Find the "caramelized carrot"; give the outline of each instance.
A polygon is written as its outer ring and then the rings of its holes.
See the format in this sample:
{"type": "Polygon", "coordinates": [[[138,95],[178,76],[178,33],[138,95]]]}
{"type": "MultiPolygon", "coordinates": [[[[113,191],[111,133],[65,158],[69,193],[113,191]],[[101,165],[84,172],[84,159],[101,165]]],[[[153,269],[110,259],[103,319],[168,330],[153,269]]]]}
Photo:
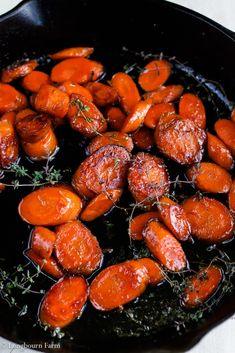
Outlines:
{"type": "Polygon", "coordinates": [[[16,113],[14,112],[6,112],[8,113],[4,113],[1,118],[1,120],[3,120],[7,121],[14,126],[16,117],[16,113]]]}
{"type": "Polygon", "coordinates": [[[65,277],[60,280],[55,284],[49,290],[44,297],[40,307],[39,314],[39,318],[43,325],[46,325],[53,329],[63,328],[82,315],[83,309],[87,299],[88,295],[88,286],[84,278],[80,277],[65,277]]]}
{"type": "Polygon", "coordinates": [[[225,144],[229,149],[230,150],[233,157],[235,158],[235,122],[232,121],[227,119],[219,119],[215,124],[215,130],[218,136],[225,144]]]}
{"type": "Polygon", "coordinates": [[[180,244],[170,232],[167,228],[156,219],[150,219],[146,225],[143,231],[143,237],[146,244],[149,249],[154,256],[169,270],[176,272],[183,270],[186,266],[186,257],[184,252],[180,244]]]}
{"type": "Polygon", "coordinates": [[[108,311],[120,307],[129,302],[135,299],[144,292],[150,280],[146,267],[137,260],[128,261],[110,266],[101,271],[92,282],[90,288],[90,294],[89,298],[92,304],[97,310],[108,311]]]}
{"type": "Polygon", "coordinates": [[[56,261],[53,257],[52,257],[45,259],[37,255],[33,250],[30,249],[26,251],[25,254],[35,265],[39,266],[41,270],[50,276],[57,279],[63,277],[64,274],[56,261]]]}
{"type": "Polygon", "coordinates": [[[148,100],[153,104],[168,103],[173,102],[180,98],[183,92],[184,88],[182,85],[170,85],[166,86],[163,86],[154,91],[148,92],[143,95],[144,100],[148,100]]]}
{"type": "Polygon", "coordinates": [[[230,189],[228,199],[230,211],[233,213],[235,213],[235,178],[232,183],[232,185],[230,189]]]}
{"type": "Polygon", "coordinates": [[[99,82],[89,82],[86,86],[86,87],[92,95],[93,99],[95,105],[102,107],[107,106],[107,105],[116,103],[118,100],[118,95],[115,89],[114,88],[99,82]]]}
{"type": "Polygon", "coordinates": [[[217,165],[213,163],[203,162],[199,165],[193,166],[188,169],[186,174],[189,180],[192,181],[199,190],[212,193],[227,193],[231,187],[232,179],[229,173],[224,169],[217,165]]]}
{"type": "Polygon", "coordinates": [[[43,258],[46,259],[50,258],[52,255],[56,238],[55,233],[47,228],[39,226],[36,226],[33,230],[31,236],[31,248],[34,253],[43,258]]]}
{"type": "Polygon", "coordinates": [[[159,103],[161,104],[156,104],[151,107],[147,113],[147,114],[144,120],[144,124],[148,127],[152,129],[155,129],[161,116],[164,114],[168,114],[175,113],[175,109],[173,104],[171,103],[159,103]]]}
{"type": "Polygon", "coordinates": [[[21,109],[18,113],[17,111],[16,118],[16,123],[21,120],[25,118],[26,117],[34,115],[37,115],[37,113],[31,109],[27,108],[26,108],[22,110],[21,109]]]}
{"type": "Polygon", "coordinates": [[[113,76],[111,82],[112,87],[116,90],[120,99],[120,102],[121,106],[128,115],[131,111],[136,105],[140,100],[140,96],[136,85],[132,78],[127,74],[125,73],[119,72],[114,75],[113,76]]]}
{"type": "Polygon", "coordinates": [[[29,91],[29,92],[36,93],[38,92],[42,85],[51,83],[50,82],[50,80],[49,75],[41,71],[36,71],[36,70],[31,72],[24,77],[21,82],[23,88],[29,91]]]}
{"type": "Polygon", "coordinates": [[[56,186],[58,187],[44,187],[32,192],[22,199],[20,203],[18,208],[19,214],[23,220],[30,224],[37,225],[50,226],[59,225],[74,219],[77,217],[81,210],[82,204],[81,199],[74,193],[62,187],[56,186]]]}
{"type": "Polygon", "coordinates": [[[137,260],[138,262],[146,267],[148,274],[149,278],[149,282],[151,285],[155,285],[162,281],[164,279],[163,272],[157,262],[149,258],[141,258],[137,260]]]}
{"type": "Polygon", "coordinates": [[[148,128],[144,126],[141,127],[141,128],[137,130],[132,134],[132,138],[135,146],[139,148],[140,149],[146,150],[150,150],[154,145],[154,136],[153,131],[148,128]]]}
{"type": "Polygon", "coordinates": [[[151,103],[150,103],[146,101],[141,101],[137,103],[132,109],[125,120],[121,130],[123,132],[129,133],[130,132],[136,131],[143,123],[147,113],[151,106],[151,103]]]}
{"type": "Polygon", "coordinates": [[[219,243],[231,238],[233,235],[233,228],[234,224],[233,219],[229,211],[223,204],[216,200],[206,197],[200,197],[194,196],[184,201],[182,205],[187,215],[188,220],[191,226],[192,234],[200,240],[204,240],[211,243],[219,243]]]}
{"type": "Polygon", "coordinates": [[[62,90],[70,96],[73,94],[78,94],[84,97],[90,101],[92,102],[93,100],[93,98],[91,94],[88,89],[78,84],[71,81],[66,81],[59,85],[58,88],[58,89],[62,90]]]}
{"type": "Polygon", "coordinates": [[[168,61],[164,60],[154,60],[145,66],[144,70],[140,75],[138,79],[139,84],[142,88],[142,89],[146,91],[150,91],[154,90],[158,88],[166,82],[169,77],[171,73],[171,65],[168,61]]]}
{"type": "Polygon", "coordinates": [[[11,111],[18,111],[26,107],[27,103],[27,99],[26,99],[25,95],[24,95],[15,89],[15,88],[8,84],[0,83],[0,114],[2,114],[11,111]]]}
{"type": "Polygon", "coordinates": [[[35,108],[38,112],[47,113],[57,118],[64,118],[67,113],[68,113],[69,105],[69,97],[66,93],[51,85],[47,84],[41,86],[38,92],[35,97],[34,102],[34,106],[35,108]]]}
{"type": "Polygon", "coordinates": [[[186,93],[180,98],[179,109],[179,115],[183,117],[191,120],[199,127],[203,129],[207,128],[206,127],[206,112],[203,103],[199,97],[195,95],[190,93],[186,93]]]}
{"type": "Polygon", "coordinates": [[[79,84],[83,84],[88,82],[97,80],[103,73],[104,71],[103,65],[98,62],[81,57],[76,58],[72,58],[64,60],[54,66],[51,72],[51,81],[60,83],[69,80],[79,84]]]}
{"type": "Polygon", "coordinates": [[[132,139],[128,134],[116,131],[108,131],[110,132],[103,133],[102,136],[97,136],[93,138],[87,148],[88,155],[93,153],[100,148],[104,146],[111,145],[116,145],[121,146],[126,148],[128,152],[131,152],[134,147],[132,140],[132,139]]]}
{"type": "Polygon", "coordinates": [[[159,216],[159,212],[157,211],[153,211],[151,212],[147,212],[139,215],[133,218],[132,219],[129,224],[129,228],[128,232],[130,237],[134,240],[143,240],[143,234],[142,236],[143,230],[148,221],[153,218],[158,218],[159,216]]]}
{"type": "Polygon", "coordinates": [[[194,275],[188,280],[188,284],[185,290],[183,298],[183,303],[185,307],[190,308],[195,308],[199,306],[212,296],[217,289],[223,277],[221,268],[214,265],[209,265],[209,266],[201,269],[198,273],[194,275]]]}
{"type": "Polygon", "coordinates": [[[93,53],[94,52],[94,48],[90,47],[73,47],[71,48],[67,48],[59,51],[53,54],[48,55],[51,59],[56,60],[61,60],[71,58],[82,57],[86,57],[93,53]]]}
{"type": "Polygon", "coordinates": [[[7,168],[18,159],[19,151],[19,149],[17,137],[13,126],[11,122],[7,120],[1,118],[0,123],[0,164],[1,168],[7,168]]]}
{"type": "Polygon", "coordinates": [[[122,112],[122,111],[119,107],[115,107],[111,106],[112,107],[108,107],[105,111],[105,116],[111,128],[114,130],[120,131],[123,125],[126,118],[126,114],[122,112]]]}
{"type": "Polygon", "coordinates": [[[230,151],[229,150],[226,146],[220,139],[208,132],[207,133],[207,151],[209,158],[215,162],[215,163],[228,170],[232,169],[233,165],[233,158],[230,151]]]}
{"type": "Polygon", "coordinates": [[[37,61],[35,60],[29,60],[22,64],[18,64],[18,63],[6,68],[2,72],[1,80],[5,83],[9,83],[14,80],[18,78],[23,77],[30,73],[31,72],[39,65],[37,61]]]}
{"type": "Polygon", "coordinates": [[[22,141],[22,147],[25,153],[29,156],[31,160],[40,161],[48,159],[54,154],[57,148],[58,144],[56,137],[53,131],[51,129],[41,140],[33,143],[22,141]]]}
{"type": "Polygon", "coordinates": [[[101,264],[103,257],[103,255],[98,242],[95,236],[93,236],[89,229],[84,226],[81,222],[77,221],[72,221],[57,227],[56,231],[55,254],[58,261],[64,269],[70,273],[81,273],[85,275],[89,275],[98,268],[101,264]]]}
{"type": "Polygon", "coordinates": [[[158,207],[160,220],[165,224],[176,238],[181,241],[186,241],[189,237],[191,230],[190,224],[189,223],[185,212],[181,205],[178,204],[172,200],[167,197],[163,196],[162,196],[159,201],[158,207]]]}
{"type": "Polygon", "coordinates": [[[122,194],[123,190],[121,189],[114,189],[116,190],[111,190],[104,192],[103,192],[92,199],[84,209],[80,215],[80,219],[87,222],[92,221],[108,212],[119,200],[122,194]]]}

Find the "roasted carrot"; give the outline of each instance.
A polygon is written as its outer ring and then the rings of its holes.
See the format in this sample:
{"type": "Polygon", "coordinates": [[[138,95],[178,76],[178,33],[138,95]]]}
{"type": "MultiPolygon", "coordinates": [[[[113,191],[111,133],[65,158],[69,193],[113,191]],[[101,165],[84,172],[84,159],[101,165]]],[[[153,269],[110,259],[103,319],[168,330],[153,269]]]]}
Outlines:
{"type": "Polygon", "coordinates": [[[161,104],[156,104],[151,107],[147,113],[147,114],[144,120],[144,124],[148,127],[152,129],[155,129],[161,116],[164,114],[170,114],[175,113],[175,108],[173,104],[171,103],[159,103],[161,104]]]}
{"type": "Polygon", "coordinates": [[[64,60],[54,66],[51,72],[51,81],[61,83],[69,80],[79,84],[83,84],[88,82],[97,80],[103,73],[104,71],[103,65],[98,62],[81,57],[76,58],[72,58],[64,60]]]}
{"type": "Polygon", "coordinates": [[[218,138],[210,133],[208,131],[207,134],[207,151],[209,158],[215,162],[215,163],[228,170],[232,169],[234,163],[233,162],[233,158],[231,153],[224,143],[218,138]]]}
{"type": "Polygon", "coordinates": [[[56,60],[61,60],[71,58],[82,57],[86,57],[93,53],[94,52],[94,48],[90,47],[74,47],[70,48],[67,48],[59,51],[53,54],[50,54],[48,55],[51,59],[56,60]]]}
{"type": "Polygon", "coordinates": [[[146,127],[147,126],[142,126],[132,134],[132,138],[135,146],[143,150],[150,150],[154,145],[155,144],[153,131],[146,127]]]}
{"type": "Polygon", "coordinates": [[[50,80],[49,75],[41,71],[36,71],[36,70],[31,72],[24,77],[21,82],[22,87],[30,92],[35,93],[37,93],[43,84],[50,84],[50,80]]]}
{"type": "Polygon", "coordinates": [[[0,83],[0,114],[2,114],[11,111],[18,111],[26,107],[27,103],[27,99],[26,99],[25,95],[24,95],[15,89],[15,88],[8,84],[0,83]]]}
{"type": "Polygon", "coordinates": [[[149,258],[141,258],[137,260],[138,262],[146,267],[148,274],[149,278],[149,282],[151,285],[155,285],[162,281],[164,278],[163,272],[157,262],[149,258]]]}
{"type": "Polygon", "coordinates": [[[71,127],[83,135],[87,137],[94,137],[107,130],[107,123],[102,114],[94,104],[83,96],[79,94],[72,94],[70,102],[70,106],[68,112],[68,116],[71,127]]]}
{"type": "Polygon", "coordinates": [[[195,95],[190,93],[186,93],[180,98],[179,107],[179,115],[183,117],[191,120],[199,127],[203,129],[207,128],[206,127],[206,113],[205,108],[203,103],[199,97],[195,95]]]}
{"type": "Polygon", "coordinates": [[[1,118],[0,120],[4,120],[9,122],[13,126],[15,125],[16,115],[16,113],[14,112],[6,112],[8,113],[4,113],[1,118]]]}
{"type": "Polygon", "coordinates": [[[105,111],[105,113],[104,113],[110,126],[113,130],[117,130],[117,131],[121,130],[122,127],[126,118],[126,114],[122,112],[122,110],[118,107],[109,106],[105,111]]]}
{"type": "Polygon", "coordinates": [[[221,268],[214,265],[210,265],[207,267],[203,268],[197,273],[190,278],[189,278],[187,286],[184,292],[183,299],[183,305],[188,308],[196,308],[202,304],[211,297],[218,288],[219,285],[222,280],[223,276],[221,268]]]}
{"type": "Polygon", "coordinates": [[[88,286],[84,278],[80,277],[65,277],[60,280],[50,288],[51,289],[47,292],[42,301],[39,312],[39,318],[43,325],[46,325],[53,329],[63,328],[82,315],[83,309],[87,299],[88,295],[88,286]]]}
{"type": "Polygon", "coordinates": [[[213,193],[227,193],[231,187],[232,179],[230,174],[223,168],[214,163],[207,162],[203,162],[198,165],[193,166],[188,169],[186,174],[189,180],[192,181],[197,188],[202,191],[213,193]]]}
{"type": "Polygon", "coordinates": [[[180,244],[167,228],[156,219],[150,219],[146,225],[143,231],[143,237],[146,244],[149,249],[154,256],[169,270],[176,272],[183,270],[186,266],[187,262],[185,254],[180,244]]]}
{"type": "Polygon", "coordinates": [[[110,190],[103,192],[92,199],[84,209],[80,215],[80,219],[87,222],[92,221],[108,212],[119,200],[122,194],[123,190],[121,189],[117,189],[113,190],[110,190]]]}
{"type": "Polygon", "coordinates": [[[80,273],[85,275],[89,275],[100,266],[103,258],[102,252],[98,242],[96,238],[85,225],[78,221],[72,221],[59,226],[56,230],[55,253],[56,257],[58,261],[65,270],[70,273],[80,273]]]}
{"type": "Polygon", "coordinates": [[[36,226],[33,230],[31,236],[31,243],[30,241],[32,251],[39,256],[45,259],[47,259],[51,257],[54,249],[54,246],[56,238],[55,233],[47,228],[39,226],[36,226]]]}
{"type": "Polygon", "coordinates": [[[137,202],[140,203],[140,206],[153,206],[158,200],[161,195],[169,191],[169,185],[168,174],[165,165],[161,159],[147,153],[141,152],[132,158],[132,162],[128,172],[128,181],[129,189],[132,195],[137,202]]]}
{"type": "Polygon", "coordinates": [[[34,99],[34,106],[35,108],[38,112],[47,113],[57,118],[64,118],[67,113],[68,113],[69,105],[69,96],[64,92],[53,86],[48,84],[43,84],[40,88],[34,99]]]}
{"type": "Polygon", "coordinates": [[[54,133],[51,129],[47,135],[46,135],[40,140],[34,143],[33,143],[22,141],[22,147],[25,153],[29,156],[31,160],[38,161],[46,160],[50,158],[55,152],[58,146],[58,142],[54,133]]]}
{"type": "Polygon", "coordinates": [[[195,124],[195,123],[188,119],[183,119],[177,115],[172,114],[170,115],[163,115],[160,119],[155,131],[155,141],[157,146],[161,152],[169,158],[181,164],[190,164],[200,162],[202,158],[204,150],[203,147],[206,140],[206,133],[195,124]]]}
{"type": "Polygon", "coordinates": [[[22,110],[20,110],[20,111],[16,113],[16,117],[15,119],[16,123],[20,120],[24,119],[26,117],[33,115],[37,115],[37,113],[31,109],[30,108],[26,108],[22,110]]]}
{"type": "Polygon", "coordinates": [[[7,83],[9,83],[14,80],[18,78],[23,77],[30,73],[31,72],[39,65],[37,61],[35,60],[30,60],[20,64],[17,63],[9,67],[8,67],[2,71],[2,75],[1,78],[2,82],[7,83]]]}
{"type": "Polygon", "coordinates": [[[78,94],[84,97],[90,101],[92,102],[93,100],[93,98],[91,94],[88,89],[78,84],[71,81],[65,81],[58,86],[58,88],[66,93],[70,96],[73,94],[78,94]]]}
{"type": "Polygon", "coordinates": [[[41,257],[32,250],[30,249],[25,251],[25,254],[29,260],[30,259],[36,266],[39,266],[41,270],[50,276],[57,279],[63,277],[64,274],[57,262],[53,257],[52,257],[45,259],[41,257]]]}
{"type": "Polygon", "coordinates": [[[86,87],[92,95],[93,99],[95,105],[102,107],[106,106],[110,104],[113,104],[117,102],[119,97],[115,89],[112,87],[99,82],[89,82],[86,86],[86,87]]]}
{"type": "Polygon", "coordinates": [[[0,122],[0,164],[1,168],[7,168],[18,159],[19,151],[19,149],[17,137],[13,126],[11,122],[7,120],[1,119],[0,122]]]}
{"type": "Polygon", "coordinates": [[[159,212],[157,211],[153,211],[151,212],[147,212],[134,217],[131,220],[129,223],[129,228],[128,232],[130,237],[134,240],[143,240],[143,234],[142,236],[143,230],[148,221],[153,218],[159,218],[159,212]]]}
{"type": "Polygon", "coordinates": [[[232,121],[227,119],[219,119],[215,124],[215,130],[218,136],[225,144],[229,149],[230,150],[233,157],[235,158],[235,122],[232,121]]]}
{"type": "Polygon", "coordinates": [[[181,241],[186,241],[189,237],[191,230],[190,224],[189,223],[187,219],[187,216],[182,206],[165,196],[162,196],[159,200],[158,207],[160,220],[165,224],[176,238],[181,241]]]}
{"type": "Polygon", "coordinates": [[[59,225],[74,219],[77,217],[81,210],[82,204],[81,199],[74,193],[62,187],[56,186],[58,187],[44,187],[32,192],[22,199],[20,203],[18,208],[19,214],[23,220],[30,224],[37,225],[50,226],[59,225]]]}
{"type": "Polygon", "coordinates": [[[235,179],[234,179],[231,186],[228,197],[229,206],[230,210],[234,215],[235,211],[235,179]]]}
{"type": "Polygon", "coordinates": [[[127,151],[131,152],[134,147],[132,139],[128,134],[117,131],[110,131],[102,134],[102,136],[97,136],[93,138],[87,148],[87,153],[90,154],[94,153],[95,151],[104,146],[111,145],[116,145],[124,147],[128,150],[127,151]]]}
{"type": "Polygon", "coordinates": [[[90,288],[90,294],[89,298],[93,306],[98,310],[107,311],[120,307],[141,295],[145,290],[150,280],[147,268],[137,260],[128,261],[110,266],[101,271],[92,282],[90,288]]]}
{"type": "Polygon", "coordinates": [[[148,92],[143,95],[144,100],[148,100],[153,104],[168,103],[173,102],[180,98],[183,92],[184,88],[182,85],[170,85],[166,86],[163,86],[154,91],[148,92]]]}
{"type": "Polygon", "coordinates": [[[219,243],[231,238],[233,235],[233,228],[234,224],[233,219],[228,209],[220,202],[214,199],[206,197],[193,196],[188,199],[184,201],[182,205],[187,215],[188,220],[191,226],[192,234],[200,240],[204,240],[211,243],[219,243]]]}
{"type": "Polygon", "coordinates": [[[131,132],[136,131],[143,123],[147,113],[151,106],[151,103],[150,103],[146,101],[139,101],[132,109],[126,118],[122,127],[121,131],[124,132],[128,133],[131,132]]]}
{"type": "Polygon", "coordinates": [[[127,74],[122,72],[119,72],[114,75],[113,76],[111,82],[112,87],[117,91],[120,101],[121,106],[128,115],[131,111],[136,105],[140,100],[140,95],[136,85],[132,78],[127,74]]]}
{"type": "Polygon", "coordinates": [[[144,70],[140,75],[138,79],[138,82],[142,89],[146,91],[151,91],[156,89],[163,85],[167,80],[169,77],[171,73],[171,65],[168,61],[164,60],[154,60],[145,66],[144,70]]]}

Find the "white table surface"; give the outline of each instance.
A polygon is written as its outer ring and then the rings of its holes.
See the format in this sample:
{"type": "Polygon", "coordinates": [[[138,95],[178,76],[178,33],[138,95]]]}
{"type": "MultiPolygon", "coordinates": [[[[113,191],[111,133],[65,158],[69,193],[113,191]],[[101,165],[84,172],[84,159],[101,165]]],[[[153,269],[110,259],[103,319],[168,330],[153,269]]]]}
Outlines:
{"type": "MultiPolygon", "coordinates": [[[[192,349],[188,353],[235,353],[235,315],[214,329],[209,333],[192,349]]],[[[231,30],[235,31],[235,0],[170,0],[173,2],[195,10],[218,22],[231,30]]],[[[12,343],[0,337],[0,353],[35,353],[35,350],[26,349],[22,347],[18,347],[12,343]]],[[[19,3],[19,0],[0,0],[0,14],[4,13],[19,3]]],[[[235,57],[234,62],[235,64],[235,57]]]]}

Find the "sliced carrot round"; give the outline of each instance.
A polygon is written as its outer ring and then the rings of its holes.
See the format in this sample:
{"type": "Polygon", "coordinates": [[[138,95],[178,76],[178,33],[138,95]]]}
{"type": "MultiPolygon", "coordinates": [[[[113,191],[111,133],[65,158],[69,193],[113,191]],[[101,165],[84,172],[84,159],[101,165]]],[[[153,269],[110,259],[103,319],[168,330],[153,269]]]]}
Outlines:
{"type": "Polygon", "coordinates": [[[11,164],[17,161],[19,154],[19,149],[18,140],[15,131],[14,127],[10,121],[5,119],[1,119],[0,122],[0,164],[2,168],[6,168],[10,167],[11,164]]]}
{"type": "Polygon", "coordinates": [[[235,178],[232,183],[232,185],[230,189],[228,198],[230,211],[234,213],[235,213],[235,178]]]}
{"type": "Polygon", "coordinates": [[[145,66],[144,70],[140,75],[138,79],[138,81],[143,90],[147,91],[151,91],[156,89],[165,83],[169,77],[171,73],[171,65],[168,61],[164,60],[154,60],[145,66]]]}
{"type": "Polygon", "coordinates": [[[36,71],[36,70],[31,72],[24,77],[21,82],[23,88],[33,93],[37,93],[42,85],[51,83],[50,82],[49,75],[41,71],[36,71]]]}
{"type": "Polygon", "coordinates": [[[11,111],[18,111],[26,107],[27,103],[27,99],[26,99],[25,95],[24,95],[15,89],[15,88],[8,84],[0,83],[0,114],[2,114],[11,111]]]}
{"type": "Polygon", "coordinates": [[[22,64],[15,64],[7,68],[2,71],[2,76],[1,78],[2,82],[7,83],[9,83],[14,80],[18,78],[23,77],[25,76],[31,72],[39,65],[37,61],[35,60],[29,60],[22,64]]]}
{"type": "Polygon", "coordinates": [[[149,283],[152,285],[155,285],[162,281],[164,278],[163,272],[161,269],[161,268],[157,262],[149,258],[142,258],[138,259],[138,262],[142,264],[146,267],[150,281],[149,279],[149,283]]]}
{"type": "Polygon", "coordinates": [[[149,150],[153,147],[155,142],[154,140],[154,136],[153,131],[146,127],[147,126],[142,126],[132,134],[132,138],[135,146],[139,148],[140,149],[149,151],[147,150],[149,150]]]}
{"type": "Polygon", "coordinates": [[[33,264],[40,267],[41,271],[53,277],[58,279],[64,276],[64,274],[57,262],[53,257],[48,258],[46,259],[42,257],[37,254],[31,249],[30,249],[25,252],[26,257],[31,260],[33,264]]]}
{"type": "Polygon", "coordinates": [[[135,105],[126,118],[122,127],[121,131],[124,132],[128,133],[131,132],[136,131],[143,123],[147,113],[151,106],[151,102],[150,104],[148,101],[140,101],[135,105]]]}
{"type": "Polygon", "coordinates": [[[181,94],[183,93],[184,87],[181,85],[169,85],[167,86],[163,86],[153,91],[145,93],[143,96],[144,99],[149,101],[153,104],[168,103],[173,102],[180,98],[181,94]]]}
{"type": "Polygon", "coordinates": [[[143,230],[148,221],[153,218],[159,218],[159,212],[157,211],[153,211],[151,212],[147,212],[134,217],[129,223],[129,228],[128,232],[130,236],[133,240],[143,240],[143,230]]]}
{"type": "Polygon", "coordinates": [[[207,151],[209,158],[215,162],[215,163],[228,170],[232,169],[233,165],[234,165],[233,160],[232,154],[226,146],[220,139],[208,132],[207,133],[207,151]]]}
{"type": "Polygon", "coordinates": [[[199,127],[203,129],[207,128],[206,127],[206,112],[203,103],[199,97],[195,95],[190,93],[186,93],[181,97],[179,105],[179,115],[183,117],[191,120],[199,127]]]}
{"type": "Polygon", "coordinates": [[[37,113],[31,109],[27,108],[26,108],[24,109],[23,109],[16,113],[16,123],[21,120],[29,116],[36,115],[37,115],[37,113]]]}
{"type": "Polygon", "coordinates": [[[55,240],[56,238],[55,233],[47,228],[39,226],[38,226],[33,229],[31,236],[31,249],[39,256],[46,259],[50,258],[54,249],[55,240]]]}
{"type": "Polygon", "coordinates": [[[161,116],[164,114],[168,114],[175,113],[175,109],[173,104],[171,103],[159,103],[161,104],[156,104],[151,107],[147,113],[147,114],[144,120],[144,124],[148,127],[152,129],[155,129],[161,116]]]}
{"type": "Polygon", "coordinates": [[[14,112],[8,112],[6,113],[5,113],[2,115],[0,120],[4,120],[9,122],[13,126],[15,125],[16,115],[16,113],[14,112]]]}
{"type": "Polygon", "coordinates": [[[111,106],[106,109],[104,114],[111,128],[114,130],[120,131],[123,125],[126,118],[126,114],[118,107],[115,107],[111,106]]]}
{"type": "Polygon", "coordinates": [[[57,52],[53,54],[48,55],[51,59],[56,60],[61,60],[69,58],[83,57],[87,57],[88,56],[94,52],[94,48],[90,47],[72,47],[70,48],[66,48],[57,52]]]}
{"type": "Polygon", "coordinates": [[[215,124],[215,130],[218,136],[225,144],[229,149],[234,158],[235,158],[235,122],[232,121],[227,119],[219,119],[215,124]]]}
{"type": "Polygon", "coordinates": [[[58,86],[58,89],[62,90],[62,91],[67,93],[70,97],[73,94],[78,94],[84,97],[88,100],[92,102],[93,100],[93,98],[91,94],[88,89],[78,84],[71,81],[65,81],[58,86]]]}
{"type": "Polygon", "coordinates": [[[117,102],[119,97],[115,89],[112,87],[99,82],[89,82],[86,86],[93,98],[94,104],[100,107],[103,107],[109,105],[109,104],[113,104],[117,102]]]}

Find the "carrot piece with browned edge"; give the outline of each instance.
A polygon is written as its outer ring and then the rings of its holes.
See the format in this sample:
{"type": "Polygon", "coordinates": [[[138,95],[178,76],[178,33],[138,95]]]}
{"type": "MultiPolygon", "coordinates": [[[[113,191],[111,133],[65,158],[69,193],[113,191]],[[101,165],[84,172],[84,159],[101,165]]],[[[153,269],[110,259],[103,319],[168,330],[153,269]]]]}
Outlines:
{"type": "Polygon", "coordinates": [[[151,106],[151,105],[152,104],[147,101],[139,101],[132,109],[126,118],[123,125],[121,129],[122,132],[128,133],[136,131],[143,123],[147,113],[151,106]]]}
{"type": "Polygon", "coordinates": [[[171,103],[160,103],[152,106],[147,113],[147,114],[144,120],[144,124],[148,127],[152,129],[155,129],[161,116],[164,114],[168,114],[175,113],[175,108],[173,104],[171,103]]]}
{"type": "Polygon", "coordinates": [[[155,143],[154,139],[154,135],[153,131],[145,126],[142,126],[132,134],[132,139],[134,143],[134,145],[140,149],[148,151],[149,150],[153,147],[155,143]]]}
{"type": "Polygon", "coordinates": [[[99,82],[89,82],[86,86],[86,87],[92,95],[93,99],[95,105],[102,107],[106,106],[110,104],[113,104],[117,102],[119,98],[117,93],[115,89],[112,87],[99,82]]]}
{"type": "Polygon", "coordinates": [[[142,236],[143,230],[148,221],[153,218],[159,218],[159,212],[157,211],[150,211],[152,212],[148,212],[138,215],[131,219],[131,220],[129,223],[129,227],[128,232],[130,237],[134,240],[143,240],[143,234],[142,236]]]}
{"type": "Polygon", "coordinates": [[[232,155],[235,159],[235,122],[232,121],[227,119],[219,119],[221,120],[217,120],[214,127],[216,132],[218,136],[225,144],[231,152],[232,155]]]}
{"type": "Polygon", "coordinates": [[[22,119],[23,119],[31,115],[37,115],[37,113],[31,109],[30,108],[26,108],[22,110],[20,110],[20,111],[16,113],[16,117],[15,119],[16,123],[22,119]]]}
{"type": "Polygon", "coordinates": [[[233,158],[231,153],[225,144],[217,137],[208,132],[207,133],[207,152],[210,159],[214,161],[214,162],[227,170],[228,170],[232,169],[234,162],[233,163],[233,158]]]}
{"type": "Polygon", "coordinates": [[[94,48],[90,47],[74,47],[70,48],[66,48],[57,52],[53,54],[50,54],[48,55],[51,59],[56,60],[61,60],[69,58],[83,57],[87,57],[88,56],[94,52],[94,48]]]}
{"type": "Polygon", "coordinates": [[[166,82],[169,77],[171,73],[171,65],[168,61],[164,60],[153,60],[145,66],[144,71],[139,75],[138,82],[142,89],[146,91],[150,91],[154,90],[158,88],[166,82]]]}
{"type": "Polygon", "coordinates": [[[9,83],[14,80],[18,78],[23,77],[30,73],[31,72],[39,65],[37,61],[35,60],[29,60],[21,64],[15,64],[9,67],[8,67],[2,71],[2,75],[1,78],[2,82],[7,83],[9,83]]]}
{"type": "Polygon", "coordinates": [[[206,113],[205,108],[203,103],[199,97],[195,95],[190,93],[186,93],[180,98],[179,107],[179,115],[183,117],[191,120],[199,127],[203,129],[207,128],[206,127],[206,113]]]}
{"type": "Polygon", "coordinates": [[[17,161],[19,154],[19,148],[18,141],[14,127],[10,121],[5,119],[1,119],[0,122],[0,164],[1,168],[6,168],[10,167],[11,164],[17,161]]]}
{"type": "Polygon", "coordinates": [[[16,117],[16,113],[14,112],[8,112],[6,113],[5,113],[2,115],[0,120],[4,120],[7,121],[14,126],[15,124],[16,117]]]}
{"type": "Polygon", "coordinates": [[[104,146],[111,145],[116,145],[121,146],[126,148],[128,152],[131,152],[134,147],[132,139],[128,134],[117,131],[109,131],[104,133],[103,132],[102,136],[97,136],[93,138],[87,147],[87,153],[90,154],[94,153],[95,151],[104,146]]]}
{"type": "Polygon", "coordinates": [[[93,98],[91,94],[88,89],[78,84],[71,81],[65,81],[58,86],[58,90],[59,89],[66,93],[70,96],[73,94],[78,94],[85,97],[87,99],[92,102],[93,100],[93,98]]]}
{"type": "Polygon", "coordinates": [[[150,101],[152,104],[169,103],[173,102],[180,98],[183,92],[184,88],[182,85],[170,85],[166,86],[163,86],[153,91],[145,93],[143,96],[144,99],[150,101]]]}
{"type": "Polygon", "coordinates": [[[22,79],[21,84],[23,88],[33,93],[37,93],[42,85],[51,83],[50,82],[50,80],[49,75],[41,71],[35,71],[37,70],[33,71],[28,74],[22,79]]]}
{"type": "Polygon", "coordinates": [[[8,84],[2,83],[0,83],[0,114],[1,114],[12,111],[18,111],[26,107],[27,103],[27,100],[25,95],[15,89],[15,88],[8,84]]]}
{"type": "Polygon", "coordinates": [[[39,256],[46,259],[50,258],[54,249],[55,240],[56,238],[55,233],[47,228],[39,226],[36,226],[33,230],[31,235],[31,239],[30,242],[32,251],[38,255],[39,256]]]}
{"type": "Polygon", "coordinates": [[[137,261],[145,266],[148,272],[149,279],[149,283],[152,285],[155,285],[162,281],[164,279],[164,275],[162,270],[161,269],[161,268],[157,262],[149,258],[141,258],[137,260],[137,261]]]}
{"type": "Polygon", "coordinates": [[[114,130],[120,131],[123,125],[126,118],[126,114],[118,107],[110,106],[105,110],[104,114],[111,128],[114,130]]]}
{"type": "Polygon", "coordinates": [[[39,266],[42,272],[44,272],[50,276],[51,276],[54,278],[60,278],[64,276],[64,274],[60,267],[59,266],[56,260],[52,257],[46,259],[41,257],[37,254],[31,249],[29,249],[25,251],[25,256],[33,262],[37,267],[39,266]]]}

